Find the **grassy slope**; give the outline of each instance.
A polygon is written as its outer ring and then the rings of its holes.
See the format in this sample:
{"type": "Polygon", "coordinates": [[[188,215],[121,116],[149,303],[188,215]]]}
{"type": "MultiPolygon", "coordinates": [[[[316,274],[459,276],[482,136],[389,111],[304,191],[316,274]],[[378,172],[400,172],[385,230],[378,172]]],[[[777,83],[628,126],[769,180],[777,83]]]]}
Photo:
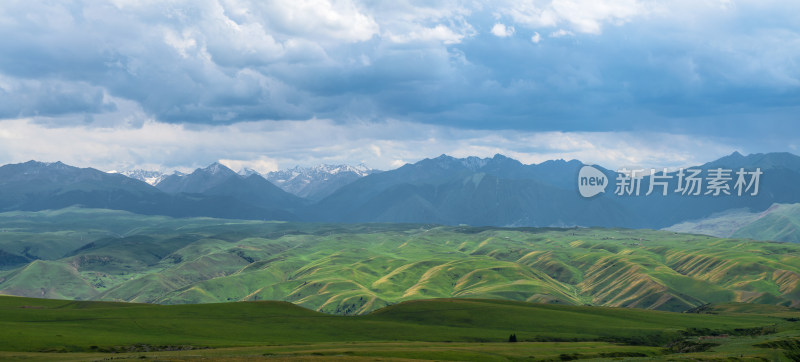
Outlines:
{"type": "Polygon", "coordinates": [[[330,315],[312,311],[284,302],[252,302],[166,306],[162,305],[97,302],[80,302],[0,296],[0,350],[11,351],[65,350],[70,351],[91,350],[91,346],[108,347],[138,344],[222,347],[358,341],[487,342],[504,342],[510,333],[516,333],[520,341],[557,339],[572,340],[595,340],[607,338],[668,335],[691,327],[725,330],[763,326],[786,322],[773,314],[687,314],[630,309],[572,306],[559,306],[495,300],[449,299],[408,302],[382,309],[368,315],[352,317],[330,315]]]}
{"type": "Polygon", "coordinates": [[[781,205],[762,217],[736,231],[732,236],[743,238],[749,238],[759,240],[769,240],[795,242],[800,242],[800,204],[794,204],[790,205],[781,205]]]}
{"type": "Polygon", "coordinates": [[[761,213],[755,212],[751,212],[746,209],[737,209],[715,214],[701,220],[687,221],[666,228],[663,230],[685,233],[701,234],[719,237],[731,237],[736,231],[758,219],[761,213]]]}
{"type": "Polygon", "coordinates": [[[555,305],[493,300],[447,299],[411,301],[381,309],[364,316],[336,316],[312,311],[284,302],[253,302],[183,305],[162,305],[71,301],[0,296],[0,359],[61,360],[136,359],[145,358],[169,360],[276,358],[294,360],[371,360],[375,358],[491,361],[560,359],[564,354],[582,358],[621,356],[646,356],[647,360],[666,358],[672,360],[684,358],[704,359],[746,356],[771,360],[788,360],[782,349],[753,347],[759,343],[797,339],[800,335],[800,326],[785,319],[800,316],[796,309],[761,305],[722,305],[706,310],[705,315],[618,308],[555,305]],[[689,328],[705,328],[723,332],[773,325],[777,333],[761,336],[725,337],[720,346],[706,352],[687,354],[667,354],[661,345],[689,328]],[[210,349],[147,353],[146,349],[183,347],[210,349]],[[629,345],[605,342],[605,340],[640,342],[648,345],[629,345]],[[512,332],[521,343],[504,343],[512,332]]]}
{"type": "Polygon", "coordinates": [[[146,217],[114,211],[75,209],[59,212],[0,214],[1,227],[16,227],[17,245],[41,238],[42,233],[102,231],[86,245],[67,250],[58,239],[51,244],[65,256],[52,261],[38,261],[0,274],[0,293],[40,297],[114,300],[166,303],[222,302],[244,300],[284,300],[315,310],[340,314],[361,314],[404,300],[453,297],[499,299],[579,305],[585,304],[681,311],[700,304],[736,301],[789,305],[800,304],[800,245],[756,242],[645,230],[603,229],[516,229],[367,224],[337,225],[146,217]],[[49,228],[39,231],[39,222],[25,226],[27,219],[41,219],[49,228]]]}
{"type": "Polygon", "coordinates": [[[700,234],[721,237],[747,238],[755,240],[791,242],[800,242],[800,204],[775,204],[764,212],[750,212],[745,209],[733,210],[706,218],[701,220],[685,222],[663,229],[669,231],[700,234]]]}

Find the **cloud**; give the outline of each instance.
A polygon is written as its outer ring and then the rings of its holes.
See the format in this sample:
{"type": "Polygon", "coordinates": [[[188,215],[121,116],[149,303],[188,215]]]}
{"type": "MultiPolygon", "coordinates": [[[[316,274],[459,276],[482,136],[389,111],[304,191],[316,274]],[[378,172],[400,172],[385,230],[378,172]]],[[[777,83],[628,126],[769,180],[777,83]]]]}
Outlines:
{"type": "MultiPolygon", "coordinates": [[[[312,0],[268,2],[244,0],[39,2],[7,0],[0,11],[0,89],[0,119],[26,118],[50,128],[127,129],[163,123],[184,127],[219,127],[323,118],[343,127],[394,121],[466,131],[574,132],[635,132],[672,133],[731,139],[775,139],[781,150],[794,143],[800,93],[800,3],[785,1],[726,1],[574,0],[531,0],[492,2],[451,0],[409,1],[312,0]],[[510,36],[518,32],[531,38],[510,36]]],[[[390,155],[391,146],[378,142],[383,155],[394,160],[414,160],[414,155],[390,155]]],[[[248,157],[224,156],[232,161],[248,157]]]]}
{"type": "Polygon", "coordinates": [[[523,0],[510,2],[504,6],[501,6],[499,12],[510,17],[516,22],[532,28],[554,27],[564,24],[581,33],[600,34],[604,24],[620,25],[631,21],[636,18],[644,16],[651,12],[655,5],[637,0],[557,0],[549,1],[523,0]]]}
{"type": "Polygon", "coordinates": [[[508,37],[513,35],[515,31],[514,27],[512,26],[508,26],[508,27],[503,24],[499,23],[497,23],[491,28],[491,33],[498,37],[508,37]]]}
{"type": "Polygon", "coordinates": [[[382,151],[380,147],[376,145],[372,144],[374,145],[370,145],[370,149],[375,156],[380,157],[382,156],[382,151]]]}
{"type": "Polygon", "coordinates": [[[226,10],[230,10],[239,15],[240,19],[251,19],[257,24],[266,20],[275,24],[275,29],[286,34],[306,38],[321,39],[349,42],[360,42],[368,40],[378,33],[380,28],[372,16],[363,12],[360,6],[351,0],[296,0],[291,1],[257,2],[235,1],[227,2],[226,10]],[[252,11],[260,17],[254,19],[249,17],[252,11]]]}
{"type": "Polygon", "coordinates": [[[457,32],[446,26],[439,24],[431,28],[425,27],[419,27],[418,29],[398,35],[388,33],[388,38],[397,43],[424,42],[440,42],[444,44],[456,44],[462,41],[466,34],[457,32]]]}
{"type": "Polygon", "coordinates": [[[617,132],[537,132],[469,130],[394,120],[343,125],[330,120],[318,119],[278,122],[267,121],[243,122],[231,125],[208,125],[194,126],[164,123],[148,120],[137,126],[110,128],[94,128],[82,124],[68,127],[54,128],[25,119],[0,121],[0,164],[22,162],[32,159],[43,161],[59,161],[82,167],[94,167],[102,170],[153,169],[168,171],[175,169],[185,172],[219,161],[235,170],[251,168],[264,173],[297,165],[308,166],[319,164],[360,163],[379,169],[392,169],[404,164],[445,153],[458,157],[476,156],[487,157],[500,153],[528,163],[538,163],[553,159],[576,159],[613,168],[621,166],[668,167],[696,165],[738,150],[742,152],[754,152],[760,149],[739,145],[733,146],[715,138],[665,133],[617,132]]]}
{"type": "Polygon", "coordinates": [[[60,80],[43,79],[45,80],[14,78],[0,74],[0,118],[9,118],[39,116],[47,116],[82,113],[87,114],[100,113],[114,111],[116,107],[115,103],[110,101],[103,88],[84,82],[68,82],[60,80]]]}
{"type": "Polygon", "coordinates": [[[277,161],[263,156],[261,156],[255,159],[241,160],[220,159],[219,162],[227,167],[237,171],[245,169],[251,169],[263,174],[280,170],[277,161]]]}
{"type": "Polygon", "coordinates": [[[570,31],[563,29],[559,29],[559,30],[552,32],[549,36],[554,38],[558,38],[567,36],[571,36],[575,34],[574,33],[570,31]]]}

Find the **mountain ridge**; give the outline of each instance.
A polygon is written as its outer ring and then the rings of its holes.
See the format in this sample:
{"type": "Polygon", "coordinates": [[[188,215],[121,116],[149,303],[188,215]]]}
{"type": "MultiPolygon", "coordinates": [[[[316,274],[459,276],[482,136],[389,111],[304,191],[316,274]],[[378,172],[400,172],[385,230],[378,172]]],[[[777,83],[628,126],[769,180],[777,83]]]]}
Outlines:
{"type": "Polygon", "coordinates": [[[321,199],[331,194],[341,187],[354,181],[362,177],[381,171],[368,168],[363,163],[355,166],[340,164],[334,165],[323,164],[311,167],[305,167],[295,166],[294,168],[278,171],[274,171],[261,175],[265,178],[282,189],[297,196],[316,201],[321,199]]]}
{"type": "MultiPolygon", "coordinates": [[[[32,162],[3,166],[0,170],[0,185],[13,192],[0,193],[0,210],[37,210],[80,205],[126,210],[150,214],[208,216],[253,219],[303,220],[313,222],[413,222],[505,226],[591,226],[649,228],[662,228],[734,209],[744,209],[758,213],[777,203],[799,203],[800,197],[800,157],[789,153],[754,154],[746,156],[735,153],[694,168],[703,168],[703,183],[712,169],[723,167],[733,170],[762,168],[759,195],[690,196],[675,192],[677,178],[674,172],[669,174],[668,195],[644,195],[651,178],[646,176],[641,182],[642,194],[638,196],[620,195],[614,192],[614,185],[606,186],[606,192],[592,198],[582,198],[577,191],[577,176],[584,163],[578,160],[553,160],[527,165],[506,156],[456,158],[446,155],[425,159],[388,171],[377,172],[349,167],[328,166],[315,168],[326,175],[352,175],[350,181],[337,185],[314,197],[302,198],[285,191],[257,173],[240,174],[217,162],[187,174],[172,174],[154,186],[117,174],[108,174],[92,169],[79,169],[60,163],[42,163],[32,162]]],[[[300,180],[301,168],[295,167],[291,174],[284,172],[285,180],[300,180]]],[[[617,173],[595,165],[607,177],[610,184],[616,181],[617,173]]]]}
{"type": "Polygon", "coordinates": [[[119,174],[111,174],[91,168],[80,168],[66,165],[60,162],[50,163],[30,161],[23,163],[0,166],[0,212],[19,210],[32,211],[63,208],[78,205],[94,208],[103,208],[128,211],[149,215],[165,215],[177,217],[194,216],[203,216],[237,218],[276,219],[280,220],[295,219],[293,215],[281,210],[266,209],[250,205],[230,197],[215,195],[168,194],[144,182],[119,174]]]}

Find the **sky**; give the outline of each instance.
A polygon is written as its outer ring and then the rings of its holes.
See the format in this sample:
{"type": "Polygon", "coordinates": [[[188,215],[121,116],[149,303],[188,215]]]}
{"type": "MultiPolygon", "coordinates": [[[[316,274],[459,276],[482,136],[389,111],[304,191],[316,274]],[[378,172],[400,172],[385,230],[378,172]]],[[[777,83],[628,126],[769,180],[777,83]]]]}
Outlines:
{"type": "Polygon", "coordinates": [[[800,152],[800,2],[764,0],[580,0],[420,1],[300,0],[274,1],[220,0],[111,0],[71,1],[3,0],[0,11],[0,164],[38,160],[106,170],[150,169],[187,171],[219,161],[235,169],[247,167],[261,172],[320,164],[360,164],[385,170],[439,155],[492,157],[497,152],[530,164],[552,159],[577,159],[611,168],[627,166],[668,167],[696,165],[731,153],[800,152]]]}

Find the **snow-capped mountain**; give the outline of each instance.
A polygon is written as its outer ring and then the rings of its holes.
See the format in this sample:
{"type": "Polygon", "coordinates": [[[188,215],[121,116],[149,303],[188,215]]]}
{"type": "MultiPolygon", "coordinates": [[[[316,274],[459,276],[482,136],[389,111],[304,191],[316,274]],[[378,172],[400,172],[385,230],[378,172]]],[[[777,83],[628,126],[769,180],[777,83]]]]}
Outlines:
{"type": "MultiPolygon", "coordinates": [[[[138,169],[133,170],[125,171],[118,172],[112,171],[108,173],[118,173],[134,179],[142,181],[154,186],[163,180],[168,175],[159,171],[154,171],[138,169]]],[[[176,173],[181,174],[177,170],[176,173]]]]}
{"type": "MultiPolygon", "coordinates": [[[[734,153],[695,168],[705,170],[716,168],[762,170],[764,175],[758,195],[721,197],[684,197],[679,193],[666,196],[656,195],[647,199],[608,192],[591,200],[581,197],[576,188],[576,177],[584,164],[577,160],[553,160],[528,165],[501,155],[490,158],[456,158],[445,155],[426,159],[389,171],[377,172],[362,166],[321,166],[309,168],[298,167],[268,174],[273,183],[258,175],[242,176],[218,163],[183,176],[171,175],[154,187],[135,179],[90,168],[78,168],[59,163],[30,162],[0,166],[0,212],[23,210],[54,210],[70,206],[124,210],[136,213],[177,217],[199,216],[264,220],[299,220],[313,222],[385,222],[520,226],[559,226],[592,225],[613,227],[662,228],[692,220],[703,220],[716,213],[743,208],[759,213],[776,203],[791,204],[800,203],[800,157],[789,153],[752,154],[747,156],[734,153]],[[291,193],[287,189],[306,196],[305,200],[291,193]]],[[[613,172],[600,168],[611,179],[613,172]]]]}
{"type": "Polygon", "coordinates": [[[331,194],[341,187],[354,181],[360,178],[380,171],[371,169],[362,164],[356,166],[346,165],[326,165],[325,164],[312,167],[303,167],[297,166],[291,169],[270,172],[263,176],[268,180],[284,190],[301,197],[307,198],[311,200],[319,200],[331,194]]]}
{"type": "Polygon", "coordinates": [[[248,168],[244,168],[237,172],[240,176],[247,177],[255,174],[256,175],[261,175],[258,171],[248,168]]]}
{"type": "Polygon", "coordinates": [[[482,158],[474,156],[471,156],[457,160],[463,165],[473,171],[475,171],[483,167],[493,159],[489,158],[482,158]]]}
{"type": "Polygon", "coordinates": [[[235,172],[220,163],[216,162],[204,168],[199,168],[190,174],[177,173],[165,177],[155,186],[163,191],[170,193],[201,193],[217,185],[222,183],[232,176],[238,176],[235,172]]]}

